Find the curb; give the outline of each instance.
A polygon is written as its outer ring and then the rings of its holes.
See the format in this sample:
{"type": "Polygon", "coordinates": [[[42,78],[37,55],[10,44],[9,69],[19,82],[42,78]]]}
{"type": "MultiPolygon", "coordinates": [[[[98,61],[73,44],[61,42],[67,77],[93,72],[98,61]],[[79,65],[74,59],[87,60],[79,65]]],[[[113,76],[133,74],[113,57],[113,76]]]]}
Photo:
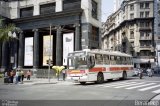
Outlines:
{"type": "Polygon", "coordinates": [[[48,83],[34,83],[31,85],[39,85],[52,84],[57,84],[57,82],[50,82],[52,83],[46,82],[48,83]]]}

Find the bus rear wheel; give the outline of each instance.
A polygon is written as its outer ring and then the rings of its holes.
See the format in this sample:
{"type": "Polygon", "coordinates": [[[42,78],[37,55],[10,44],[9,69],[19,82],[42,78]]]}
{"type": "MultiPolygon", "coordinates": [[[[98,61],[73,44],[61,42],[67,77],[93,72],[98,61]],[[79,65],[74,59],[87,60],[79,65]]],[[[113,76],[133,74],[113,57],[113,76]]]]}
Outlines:
{"type": "Polygon", "coordinates": [[[85,82],[80,82],[81,85],[85,85],[87,83],[85,82]]]}
{"type": "Polygon", "coordinates": [[[96,83],[101,84],[104,82],[104,78],[103,73],[98,73],[97,78],[97,79],[96,83]]]}

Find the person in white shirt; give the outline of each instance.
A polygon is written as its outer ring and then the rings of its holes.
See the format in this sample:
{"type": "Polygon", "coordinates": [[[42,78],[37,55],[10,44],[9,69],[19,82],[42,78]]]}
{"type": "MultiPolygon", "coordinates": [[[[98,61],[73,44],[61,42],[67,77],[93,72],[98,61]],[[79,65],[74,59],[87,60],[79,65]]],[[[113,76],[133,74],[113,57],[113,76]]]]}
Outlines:
{"type": "Polygon", "coordinates": [[[16,75],[16,80],[15,84],[19,83],[18,82],[19,70],[18,71],[17,69],[16,73],[15,77],[16,75]]]}
{"type": "Polygon", "coordinates": [[[149,67],[147,70],[147,73],[150,78],[151,76],[152,78],[152,71],[149,67]]]}

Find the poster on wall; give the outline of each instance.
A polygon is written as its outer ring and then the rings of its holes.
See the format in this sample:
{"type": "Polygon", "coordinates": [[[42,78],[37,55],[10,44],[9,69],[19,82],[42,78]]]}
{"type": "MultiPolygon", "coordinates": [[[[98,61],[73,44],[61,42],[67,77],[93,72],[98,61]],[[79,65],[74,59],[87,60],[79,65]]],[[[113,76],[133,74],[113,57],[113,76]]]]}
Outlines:
{"type": "Polygon", "coordinates": [[[50,42],[50,37],[48,34],[47,36],[43,36],[43,66],[46,66],[47,64],[47,62],[45,61],[49,60],[49,55],[51,60],[52,58],[53,53],[52,50],[53,52],[52,46],[53,48],[53,42],[52,44],[53,40],[52,41],[53,37],[54,36],[51,36],[51,40],[50,42]],[[50,43],[51,43],[51,44],[50,45],[50,43]],[[50,46],[51,46],[51,47],[50,48],[50,46]]]}
{"type": "Polygon", "coordinates": [[[25,54],[24,65],[27,66],[33,66],[33,37],[29,37],[31,38],[25,38],[25,54]]]}
{"type": "Polygon", "coordinates": [[[66,33],[68,34],[63,34],[63,65],[67,65],[67,57],[69,52],[73,52],[74,50],[74,33],[66,33]]]}

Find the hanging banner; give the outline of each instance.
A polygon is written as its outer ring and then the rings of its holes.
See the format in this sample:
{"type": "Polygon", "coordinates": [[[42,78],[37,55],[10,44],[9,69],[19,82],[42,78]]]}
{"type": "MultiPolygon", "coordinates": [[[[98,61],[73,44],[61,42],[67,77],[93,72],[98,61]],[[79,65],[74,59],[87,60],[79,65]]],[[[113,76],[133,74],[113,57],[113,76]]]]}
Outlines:
{"type": "Polygon", "coordinates": [[[69,52],[73,52],[74,50],[74,33],[66,33],[68,34],[63,34],[63,65],[67,66],[65,65],[67,65],[67,57],[69,52]]]}
{"type": "Polygon", "coordinates": [[[51,35],[51,40],[50,37],[48,34],[47,36],[43,36],[43,66],[49,65],[47,63],[47,59],[48,61],[50,56],[51,61],[52,59],[53,51],[52,53],[53,49],[52,50],[53,42],[53,35],[51,35]]]}
{"type": "Polygon", "coordinates": [[[31,38],[25,38],[25,54],[24,65],[27,66],[33,66],[33,37],[29,37],[31,38]]]}

